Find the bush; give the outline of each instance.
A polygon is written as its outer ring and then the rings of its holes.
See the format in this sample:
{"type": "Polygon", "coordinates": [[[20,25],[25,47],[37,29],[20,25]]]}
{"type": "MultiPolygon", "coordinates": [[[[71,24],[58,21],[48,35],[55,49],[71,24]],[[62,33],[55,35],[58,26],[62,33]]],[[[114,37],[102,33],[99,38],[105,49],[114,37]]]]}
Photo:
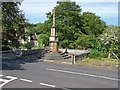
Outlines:
{"type": "Polygon", "coordinates": [[[93,49],[93,51],[92,49],[89,55],[90,58],[101,58],[102,56],[102,52],[98,51],[97,49],[93,49]]]}

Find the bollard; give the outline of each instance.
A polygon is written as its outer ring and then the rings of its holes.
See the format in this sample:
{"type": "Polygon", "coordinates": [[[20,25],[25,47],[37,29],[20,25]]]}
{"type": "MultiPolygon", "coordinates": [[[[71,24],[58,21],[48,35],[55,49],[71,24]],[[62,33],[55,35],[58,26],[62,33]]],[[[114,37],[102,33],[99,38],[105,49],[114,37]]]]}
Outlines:
{"type": "Polygon", "coordinates": [[[73,56],[72,64],[75,64],[75,55],[73,53],[72,57],[73,56]]]}

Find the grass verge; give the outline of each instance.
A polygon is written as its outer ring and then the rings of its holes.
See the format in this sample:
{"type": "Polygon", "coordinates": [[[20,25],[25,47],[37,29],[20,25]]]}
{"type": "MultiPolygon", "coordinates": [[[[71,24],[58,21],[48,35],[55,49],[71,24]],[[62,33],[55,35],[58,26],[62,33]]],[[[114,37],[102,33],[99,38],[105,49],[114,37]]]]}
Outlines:
{"type": "Polygon", "coordinates": [[[83,61],[77,61],[76,63],[77,65],[86,66],[92,66],[99,67],[112,68],[118,68],[120,65],[117,64],[119,64],[119,60],[115,59],[107,58],[96,59],[87,58],[85,59],[81,60],[83,61]]]}

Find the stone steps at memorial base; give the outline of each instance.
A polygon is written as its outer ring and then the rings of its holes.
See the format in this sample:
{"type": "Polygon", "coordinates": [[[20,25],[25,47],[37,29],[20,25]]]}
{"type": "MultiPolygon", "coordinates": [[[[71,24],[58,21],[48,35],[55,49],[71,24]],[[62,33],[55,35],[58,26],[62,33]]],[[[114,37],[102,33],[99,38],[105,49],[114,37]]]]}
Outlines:
{"type": "Polygon", "coordinates": [[[47,53],[42,56],[41,59],[52,60],[63,60],[63,61],[67,60],[71,60],[71,56],[67,54],[63,53],[51,52],[49,53],[47,53]]]}

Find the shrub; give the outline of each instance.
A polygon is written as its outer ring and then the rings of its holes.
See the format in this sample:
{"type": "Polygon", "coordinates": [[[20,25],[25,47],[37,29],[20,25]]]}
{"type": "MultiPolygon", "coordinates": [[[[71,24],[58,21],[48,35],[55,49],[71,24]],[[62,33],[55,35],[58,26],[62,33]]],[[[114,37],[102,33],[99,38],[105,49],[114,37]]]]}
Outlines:
{"type": "Polygon", "coordinates": [[[93,51],[92,49],[89,55],[90,58],[101,58],[102,56],[102,52],[98,51],[97,49],[93,49],[93,51]]]}

